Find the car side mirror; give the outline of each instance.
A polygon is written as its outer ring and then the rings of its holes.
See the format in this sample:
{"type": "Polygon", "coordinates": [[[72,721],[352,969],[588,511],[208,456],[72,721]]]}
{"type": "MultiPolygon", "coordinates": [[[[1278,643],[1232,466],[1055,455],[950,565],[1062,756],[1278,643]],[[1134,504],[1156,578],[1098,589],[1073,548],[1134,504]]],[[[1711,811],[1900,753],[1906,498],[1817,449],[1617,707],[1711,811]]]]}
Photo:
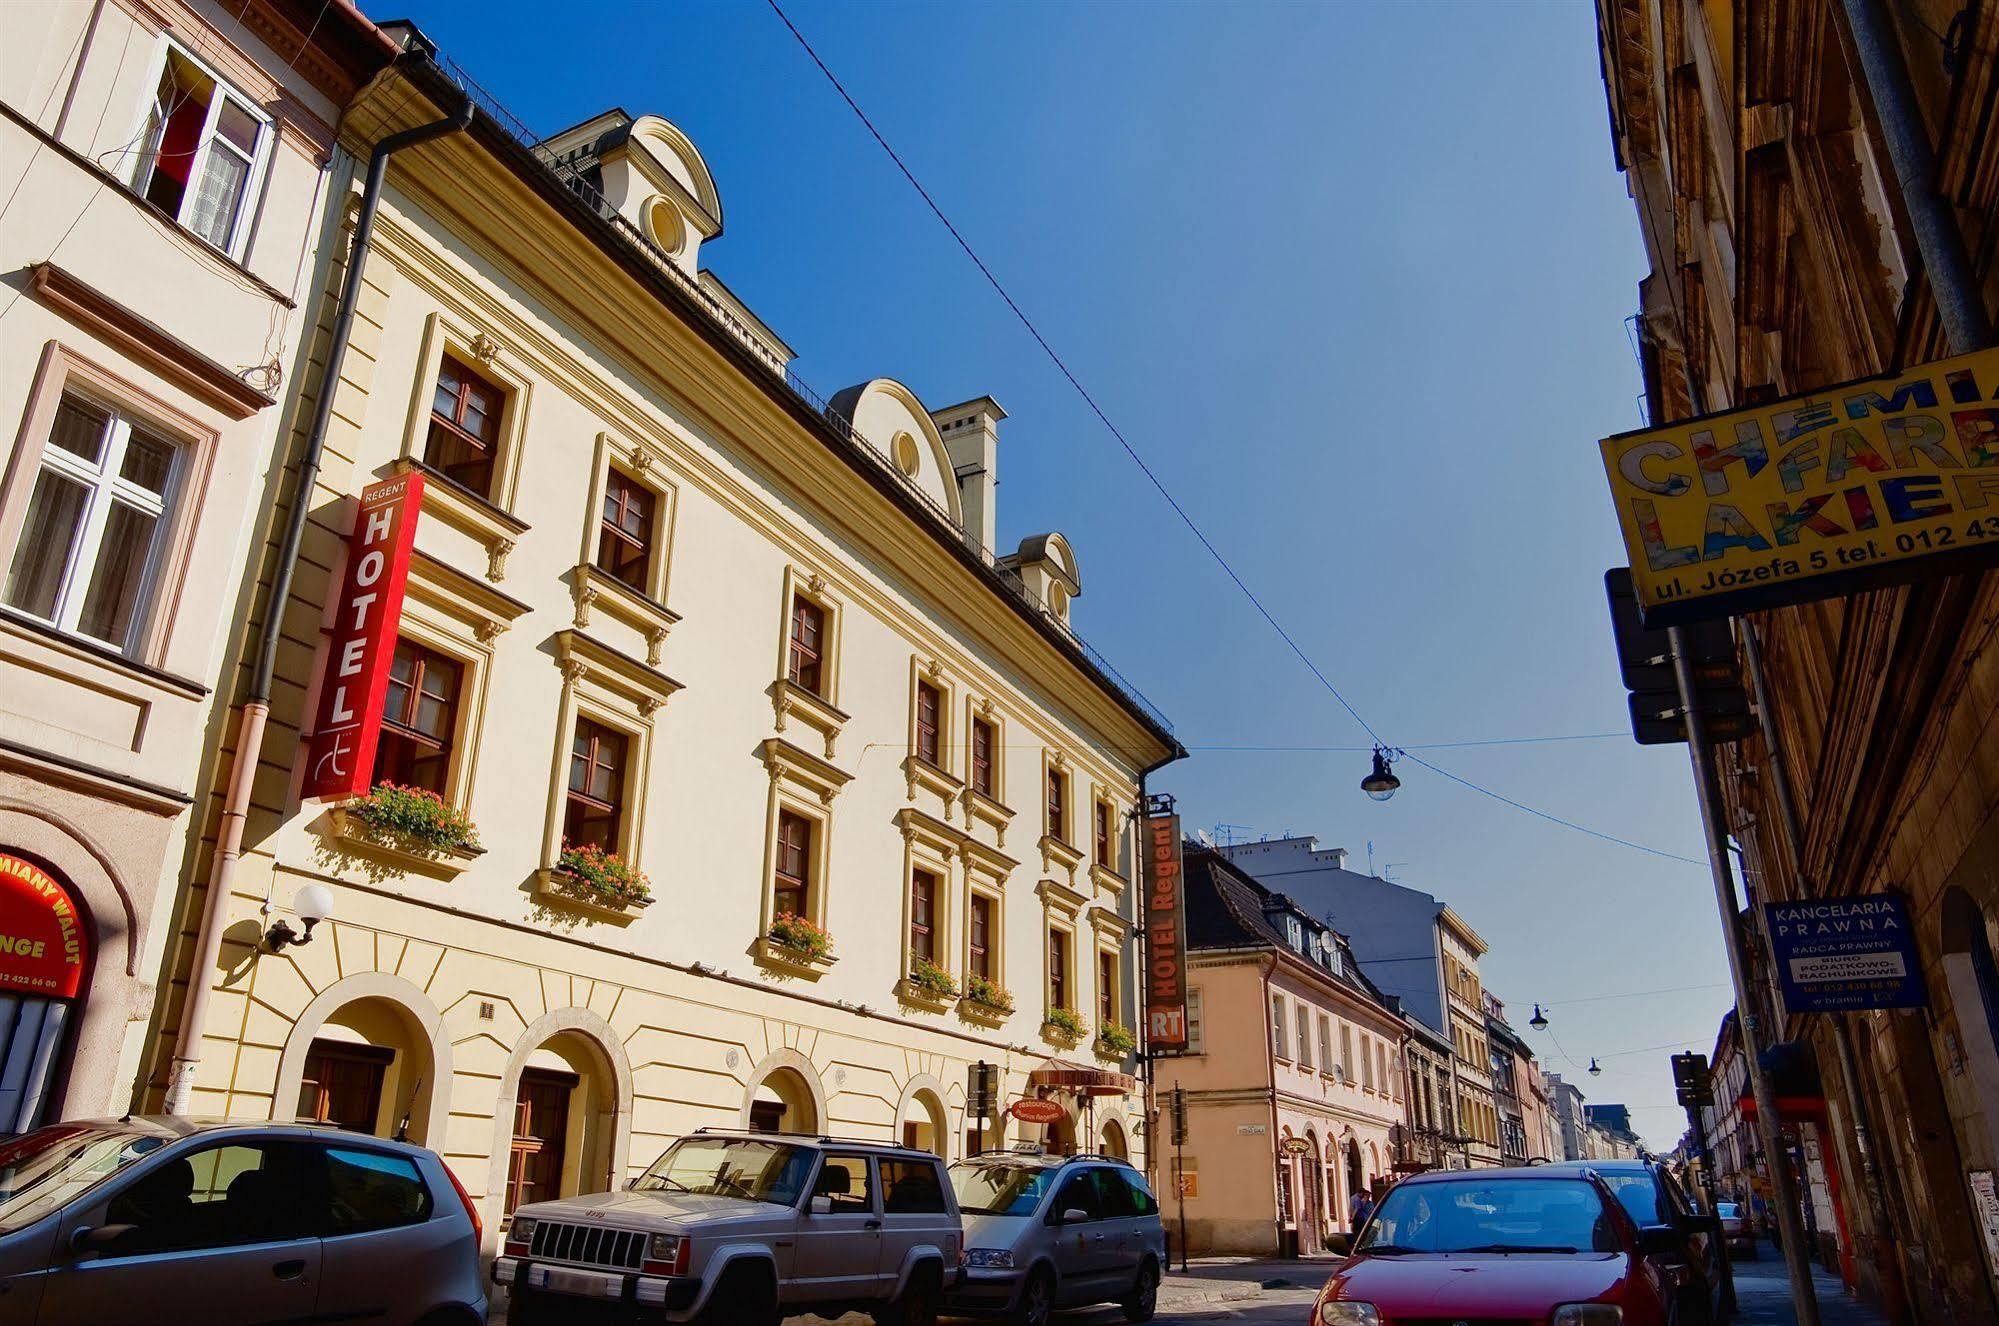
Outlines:
{"type": "Polygon", "coordinates": [[[1639,1250],[1646,1255],[1674,1255],[1685,1251],[1682,1232],[1671,1225],[1644,1226],[1639,1233],[1639,1250]]]}
{"type": "Polygon", "coordinates": [[[1324,1241],[1326,1251],[1339,1256],[1351,1256],[1352,1242],[1352,1237],[1349,1233],[1341,1232],[1335,1232],[1328,1235],[1324,1241]]]}
{"type": "Polygon", "coordinates": [[[1089,1222],[1090,1217],[1087,1211],[1079,1208],[1067,1208],[1061,1212],[1058,1223],[1064,1224],[1089,1222]]]}
{"type": "Polygon", "coordinates": [[[69,1240],[70,1250],[74,1253],[87,1253],[102,1252],[114,1246],[123,1238],[137,1229],[137,1225],[114,1223],[96,1227],[80,1226],[73,1231],[69,1240]]]}
{"type": "Polygon", "coordinates": [[[815,1215],[826,1215],[832,1212],[832,1201],[830,1196],[820,1195],[810,1198],[809,1213],[815,1215]]]}

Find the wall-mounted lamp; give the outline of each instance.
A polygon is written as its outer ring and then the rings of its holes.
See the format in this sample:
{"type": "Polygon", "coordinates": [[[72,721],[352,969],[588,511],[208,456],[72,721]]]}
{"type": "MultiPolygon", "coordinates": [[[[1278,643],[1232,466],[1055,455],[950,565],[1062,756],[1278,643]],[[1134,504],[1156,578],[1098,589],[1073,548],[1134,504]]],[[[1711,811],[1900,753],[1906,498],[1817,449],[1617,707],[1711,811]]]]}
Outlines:
{"type": "Polygon", "coordinates": [[[333,910],[333,895],[327,887],[317,882],[302,884],[294,895],[292,910],[302,923],[303,931],[295,931],[288,921],[281,919],[270,925],[265,934],[266,947],[274,954],[290,946],[311,943],[313,928],[322,921],[330,918],[333,910]]]}

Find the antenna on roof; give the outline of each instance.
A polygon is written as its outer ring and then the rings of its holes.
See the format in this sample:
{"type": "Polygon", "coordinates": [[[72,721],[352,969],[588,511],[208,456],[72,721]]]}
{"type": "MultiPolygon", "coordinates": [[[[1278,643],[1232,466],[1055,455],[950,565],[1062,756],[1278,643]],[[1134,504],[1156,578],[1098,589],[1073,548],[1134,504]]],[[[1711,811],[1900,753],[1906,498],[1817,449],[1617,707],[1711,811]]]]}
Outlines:
{"type": "Polygon", "coordinates": [[[1254,826],[1225,822],[1217,822],[1212,828],[1213,833],[1224,847],[1234,846],[1238,841],[1247,841],[1249,833],[1254,826]],[[1241,837],[1237,837],[1240,830],[1241,837]]]}

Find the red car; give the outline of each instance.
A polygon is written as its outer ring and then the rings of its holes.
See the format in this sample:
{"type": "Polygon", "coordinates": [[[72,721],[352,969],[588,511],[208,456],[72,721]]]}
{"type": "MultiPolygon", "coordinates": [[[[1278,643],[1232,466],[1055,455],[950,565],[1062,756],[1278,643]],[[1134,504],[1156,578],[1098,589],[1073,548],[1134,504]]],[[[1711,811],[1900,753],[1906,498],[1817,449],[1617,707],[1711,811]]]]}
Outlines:
{"type": "Polygon", "coordinates": [[[1423,1172],[1389,1190],[1353,1244],[1348,1259],[1327,1282],[1314,1305],[1312,1326],[1445,1326],[1466,1321],[1518,1323],[1522,1326],[1678,1326],[1674,1293],[1651,1256],[1682,1236],[1670,1227],[1642,1232],[1599,1177],[1585,1169],[1559,1173],[1523,1168],[1423,1172]]]}

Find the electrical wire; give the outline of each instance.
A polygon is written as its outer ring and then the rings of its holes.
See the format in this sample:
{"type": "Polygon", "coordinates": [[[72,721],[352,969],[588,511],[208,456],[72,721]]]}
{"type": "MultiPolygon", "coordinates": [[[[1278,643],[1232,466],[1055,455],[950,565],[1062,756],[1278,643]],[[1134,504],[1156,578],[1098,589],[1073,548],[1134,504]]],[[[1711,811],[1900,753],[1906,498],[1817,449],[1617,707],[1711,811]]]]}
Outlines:
{"type": "MultiPolygon", "coordinates": [[[[1407,747],[1392,747],[1353,705],[1268,608],[1120,430],[971,245],[776,0],[766,0],[769,7],[917,194],[1107,431],[1261,617],[1342,708],[1366,732],[1376,747],[1406,753],[1407,747]]],[[[1434,773],[1482,795],[1546,821],[1610,843],[1689,865],[1706,865],[1704,861],[1641,844],[1538,809],[1460,777],[1412,754],[1407,757],[1434,773]]]]}

